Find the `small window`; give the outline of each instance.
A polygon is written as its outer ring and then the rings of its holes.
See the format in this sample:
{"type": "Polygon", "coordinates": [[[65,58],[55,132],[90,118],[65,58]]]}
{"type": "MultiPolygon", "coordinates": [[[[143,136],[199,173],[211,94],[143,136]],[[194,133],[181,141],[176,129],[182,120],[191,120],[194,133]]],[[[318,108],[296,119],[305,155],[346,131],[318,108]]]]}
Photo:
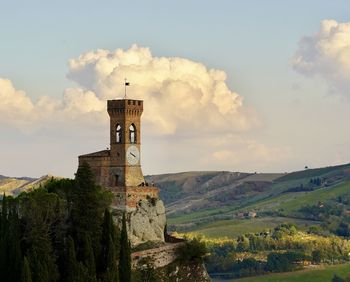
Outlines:
{"type": "Polygon", "coordinates": [[[120,125],[118,124],[117,123],[116,130],[116,143],[121,143],[122,141],[122,133],[121,129],[122,129],[120,125]]]}
{"type": "Polygon", "coordinates": [[[119,182],[119,175],[115,175],[115,185],[113,186],[118,186],[119,182]]]}
{"type": "Polygon", "coordinates": [[[130,143],[136,143],[136,128],[134,124],[131,124],[129,128],[129,135],[130,143]]]}

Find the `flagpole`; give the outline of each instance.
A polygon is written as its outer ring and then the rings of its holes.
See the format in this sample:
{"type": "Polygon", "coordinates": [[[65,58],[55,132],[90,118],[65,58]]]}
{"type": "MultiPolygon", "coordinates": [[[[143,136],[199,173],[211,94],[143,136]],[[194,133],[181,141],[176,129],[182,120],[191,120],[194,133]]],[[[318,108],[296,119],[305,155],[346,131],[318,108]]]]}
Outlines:
{"type": "Polygon", "coordinates": [[[125,81],[124,85],[125,89],[124,99],[126,99],[126,88],[127,84],[127,80],[125,77],[124,81],[125,81]]]}

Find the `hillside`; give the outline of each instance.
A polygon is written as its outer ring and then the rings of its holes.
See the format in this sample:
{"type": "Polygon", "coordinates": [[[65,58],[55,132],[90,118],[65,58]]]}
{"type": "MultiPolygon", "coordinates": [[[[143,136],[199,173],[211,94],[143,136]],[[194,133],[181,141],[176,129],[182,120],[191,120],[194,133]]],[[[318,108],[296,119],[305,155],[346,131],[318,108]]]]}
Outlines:
{"type": "Polygon", "coordinates": [[[212,222],[220,220],[224,228],[236,228],[231,226],[238,224],[237,219],[251,219],[255,217],[266,217],[265,224],[270,227],[275,224],[267,219],[277,216],[287,222],[296,223],[295,218],[302,218],[299,226],[315,225],[314,221],[300,213],[300,209],[308,205],[314,205],[350,193],[350,164],[314,169],[309,169],[286,174],[254,174],[234,172],[192,172],[147,176],[147,181],[156,183],[160,190],[161,197],[165,202],[167,209],[168,223],[171,230],[207,230],[212,228],[212,222]]]}
{"type": "Polygon", "coordinates": [[[167,214],[169,216],[189,213],[195,211],[206,210],[222,206],[240,204],[249,198],[256,196],[267,189],[271,184],[275,180],[284,175],[282,174],[254,174],[235,172],[222,171],[220,172],[189,172],[148,176],[146,178],[148,182],[154,182],[160,189],[160,194],[167,207],[167,214]]]}
{"type": "MultiPolygon", "coordinates": [[[[160,196],[166,205],[169,229],[183,231],[203,230],[203,233],[213,234],[213,230],[222,230],[218,233],[228,234],[231,229],[234,233],[251,229],[250,225],[272,227],[282,222],[288,222],[296,224],[300,227],[317,224],[320,220],[316,217],[311,217],[299,212],[306,206],[313,205],[350,194],[350,164],[336,166],[306,170],[289,173],[249,173],[222,171],[210,171],[188,172],[146,176],[147,182],[156,184],[160,189],[160,196]],[[255,216],[259,219],[254,221],[255,216]]],[[[17,195],[21,192],[37,187],[52,177],[47,175],[37,179],[25,177],[21,178],[13,178],[0,175],[0,194],[5,193],[9,195],[17,195]]]]}
{"type": "Polygon", "coordinates": [[[42,185],[47,181],[53,178],[53,176],[47,175],[41,177],[37,179],[36,178],[24,177],[17,178],[15,177],[8,177],[1,175],[0,176],[0,195],[2,196],[3,194],[8,195],[17,195],[24,191],[26,191],[34,189],[42,185]]]}

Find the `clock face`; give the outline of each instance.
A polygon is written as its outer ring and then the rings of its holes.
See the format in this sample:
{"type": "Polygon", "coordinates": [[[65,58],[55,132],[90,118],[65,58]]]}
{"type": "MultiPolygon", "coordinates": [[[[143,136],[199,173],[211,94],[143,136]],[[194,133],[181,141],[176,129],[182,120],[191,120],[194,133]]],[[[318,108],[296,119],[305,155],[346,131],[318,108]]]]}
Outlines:
{"type": "Polygon", "coordinates": [[[140,157],[140,153],[137,147],[133,145],[131,146],[129,146],[126,152],[126,158],[128,162],[130,165],[134,165],[138,164],[140,157]]]}

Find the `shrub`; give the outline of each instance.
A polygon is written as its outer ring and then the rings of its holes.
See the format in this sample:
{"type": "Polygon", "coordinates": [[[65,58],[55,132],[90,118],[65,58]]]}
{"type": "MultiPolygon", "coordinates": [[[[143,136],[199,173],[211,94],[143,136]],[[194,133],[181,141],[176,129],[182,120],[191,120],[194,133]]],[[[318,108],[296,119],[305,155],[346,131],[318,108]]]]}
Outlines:
{"type": "Polygon", "coordinates": [[[196,236],[194,239],[188,240],[182,245],[178,248],[177,252],[178,256],[178,259],[183,262],[202,262],[204,258],[208,253],[208,249],[207,248],[206,243],[196,236]]]}

